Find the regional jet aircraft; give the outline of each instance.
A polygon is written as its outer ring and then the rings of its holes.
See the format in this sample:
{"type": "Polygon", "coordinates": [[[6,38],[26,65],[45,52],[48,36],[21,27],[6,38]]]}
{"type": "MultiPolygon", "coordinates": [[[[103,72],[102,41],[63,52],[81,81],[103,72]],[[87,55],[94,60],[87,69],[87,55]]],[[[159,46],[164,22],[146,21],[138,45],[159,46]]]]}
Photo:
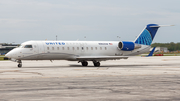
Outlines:
{"type": "Polygon", "coordinates": [[[99,67],[101,61],[111,60],[122,59],[127,59],[129,55],[130,56],[141,54],[149,51],[151,47],[152,46],[150,46],[155,36],[157,31],[160,26],[156,24],[148,24],[134,41],[83,41],[28,41],[21,44],[20,47],[16,48],[12,50],[6,54],[6,57],[10,58],[18,63],[18,68],[22,67],[22,60],[62,60],[77,61],[83,64],[81,65],[83,66],[88,66],[88,61],[92,61],[95,67],[99,67]]]}

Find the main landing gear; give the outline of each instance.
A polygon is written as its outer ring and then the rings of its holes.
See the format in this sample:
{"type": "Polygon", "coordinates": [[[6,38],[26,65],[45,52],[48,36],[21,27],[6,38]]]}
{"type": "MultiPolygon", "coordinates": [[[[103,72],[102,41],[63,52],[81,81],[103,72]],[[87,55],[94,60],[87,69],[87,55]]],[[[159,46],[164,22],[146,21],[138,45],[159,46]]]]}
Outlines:
{"type": "MultiPolygon", "coordinates": [[[[100,62],[96,61],[93,61],[93,63],[95,67],[99,67],[100,66],[100,62]]],[[[83,61],[81,62],[82,66],[88,66],[88,62],[87,61],[83,61]]]]}
{"type": "Polygon", "coordinates": [[[16,61],[20,64],[17,65],[19,69],[20,68],[22,67],[22,61],[20,60],[16,61]]]}
{"type": "Polygon", "coordinates": [[[88,66],[88,62],[86,61],[81,62],[82,64],[82,66],[88,66]]]}
{"type": "Polygon", "coordinates": [[[95,67],[99,67],[100,66],[100,62],[93,62],[95,67]]]}

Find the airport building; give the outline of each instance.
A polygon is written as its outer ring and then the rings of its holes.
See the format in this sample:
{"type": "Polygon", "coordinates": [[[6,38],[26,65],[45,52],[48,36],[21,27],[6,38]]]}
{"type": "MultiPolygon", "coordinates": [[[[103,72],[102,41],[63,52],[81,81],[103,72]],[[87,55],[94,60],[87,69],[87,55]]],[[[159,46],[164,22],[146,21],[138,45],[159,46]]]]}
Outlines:
{"type": "Polygon", "coordinates": [[[19,44],[12,44],[0,43],[0,55],[4,55],[10,51],[11,50],[19,46],[17,45],[19,44]]]}
{"type": "MultiPolygon", "coordinates": [[[[156,47],[155,51],[153,52],[166,52],[164,53],[169,52],[168,48],[166,47],[156,47]]],[[[153,47],[149,50],[151,51],[153,48],[153,47]]]]}

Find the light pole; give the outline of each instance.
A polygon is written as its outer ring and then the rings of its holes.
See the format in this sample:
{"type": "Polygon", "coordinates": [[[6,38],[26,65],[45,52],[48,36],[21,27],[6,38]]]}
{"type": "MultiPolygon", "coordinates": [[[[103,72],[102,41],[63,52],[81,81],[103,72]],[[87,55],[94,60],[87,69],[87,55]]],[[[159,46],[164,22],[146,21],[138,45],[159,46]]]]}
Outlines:
{"type": "Polygon", "coordinates": [[[118,37],[120,42],[120,38],[122,37],[117,36],[117,39],[118,37]]]}

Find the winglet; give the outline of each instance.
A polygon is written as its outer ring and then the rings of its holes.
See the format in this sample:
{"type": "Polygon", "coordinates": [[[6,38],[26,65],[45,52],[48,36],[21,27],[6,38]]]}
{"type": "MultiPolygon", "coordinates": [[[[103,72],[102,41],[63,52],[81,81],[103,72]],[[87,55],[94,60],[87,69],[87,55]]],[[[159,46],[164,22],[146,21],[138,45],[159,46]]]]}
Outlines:
{"type": "Polygon", "coordinates": [[[156,47],[154,47],[147,57],[152,56],[154,52],[156,47]]]}

